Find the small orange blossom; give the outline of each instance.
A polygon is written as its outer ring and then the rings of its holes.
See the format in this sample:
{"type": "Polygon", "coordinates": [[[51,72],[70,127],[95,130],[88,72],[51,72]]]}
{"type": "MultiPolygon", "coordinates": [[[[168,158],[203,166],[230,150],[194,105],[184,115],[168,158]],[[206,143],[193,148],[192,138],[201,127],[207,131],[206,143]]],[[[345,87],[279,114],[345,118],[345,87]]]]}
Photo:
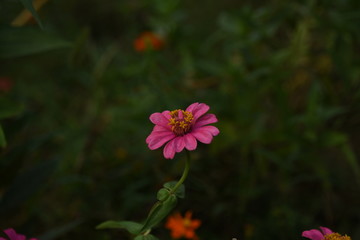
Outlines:
{"type": "Polygon", "coordinates": [[[1,92],[5,93],[9,92],[12,88],[13,87],[13,83],[11,79],[7,77],[0,77],[0,94],[1,92]]]}
{"type": "Polygon", "coordinates": [[[171,230],[171,237],[174,239],[178,239],[182,237],[189,239],[197,240],[198,238],[196,234],[195,233],[195,229],[196,229],[201,225],[201,221],[197,219],[191,219],[192,215],[192,211],[188,211],[185,213],[185,217],[182,217],[178,212],[168,217],[165,227],[171,230]]]}
{"type": "Polygon", "coordinates": [[[141,52],[152,49],[154,50],[158,50],[162,48],[164,44],[164,40],[158,35],[152,32],[150,32],[146,31],[148,32],[143,32],[139,37],[135,39],[134,43],[134,47],[136,51],[141,52]]]}

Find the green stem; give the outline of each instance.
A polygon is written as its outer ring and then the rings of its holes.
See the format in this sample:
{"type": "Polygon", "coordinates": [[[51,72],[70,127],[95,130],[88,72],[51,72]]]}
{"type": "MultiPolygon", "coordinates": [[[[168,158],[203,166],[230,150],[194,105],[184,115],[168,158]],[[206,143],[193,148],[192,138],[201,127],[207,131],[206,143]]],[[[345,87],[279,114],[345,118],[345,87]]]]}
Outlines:
{"type": "MultiPolygon", "coordinates": [[[[152,207],[144,224],[141,230],[140,229],[140,233],[145,234],[145,231],[149,231],[153,226],[155,224],[149,224],[149,223],[152,219],[154,222],[154,218],[157,218],[157,222],[158,221],[162,220],[166,215],[165,215],[160,218],[158,213],[165,210],[161,208],[165,205],[163,205],[166,200],[167,199],[163,200],[160,200],[155,203],[152,207]],[[159,212],[155,212],[158,210],[159,212]]],[[[177,190],[185,180],[187,177],[190,167],[190,155],[188,151],[185,152],[187,152],[187,156],[183,173],[180,179],[176,184],[172,190],[170,191],[168,196],[175,193],[177,190]]],[[[161,214],[165,214],[162,212],[160,215],[161,217],[161,214]]]]}
{"type": "Polygon", "coordinates": [[[176,184],[172,190],[171,193],[175,193],[176,191],[181,185],[185,180],[187,177],[190,167],[190,160],[191,160],[189,151],[186,151],[187,155],[187,157],[185,163],[185,167],[182,175],[180,179],[176,184]]]}

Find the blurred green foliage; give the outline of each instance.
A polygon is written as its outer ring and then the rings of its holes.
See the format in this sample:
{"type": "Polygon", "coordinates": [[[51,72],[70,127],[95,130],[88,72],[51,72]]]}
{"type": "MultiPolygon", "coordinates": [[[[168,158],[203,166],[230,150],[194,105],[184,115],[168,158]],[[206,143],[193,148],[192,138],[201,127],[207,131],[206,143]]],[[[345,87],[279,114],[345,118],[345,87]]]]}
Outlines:
{"type": "MultiPolygon", "coordinates": [[[[180,200],[177,211],[193,210],[195,217],[203,221],[197,234],[203,239],[300,239],[301,231],[324,226],[360,240],[360,54],[360,2],[355,0],[249,1],[130,0],[126,1],[48,1],[38,12],[43,30],[32,20],[22,27],[12,27],[11,22],[24,9],[20,1],[2,0],[0,7],[0,46],[1,76],[11,80],[11,90],[0,90],[0,146],[6,146],[1,149],[0,170],[0,229],[14,227],[18,231],[44,240],[59,239],[128,239],[124,231],[95,230],[95,226],[108,219],[142,221],[155,198],[154,194],[164,182],[177,179],[181,173],[185,156],[181,154],[171,161],[163,159],[161,151],[150,151],[144,141],[153,127],[147,117],[154,112],[183,108],[194,102],[206,102],[219,119],[217,126],[221,132],[210,145],[201,145],[192,153],[193,163],[186,185],[186,199],[180,200]],[[156,51],[136,52],[132,42],[144,31],[156,32],[166,41],[165,47],[156,51]]],[[[169,231],[161,227],[153,230],[160,239],[170,239],[169,231]]]]}

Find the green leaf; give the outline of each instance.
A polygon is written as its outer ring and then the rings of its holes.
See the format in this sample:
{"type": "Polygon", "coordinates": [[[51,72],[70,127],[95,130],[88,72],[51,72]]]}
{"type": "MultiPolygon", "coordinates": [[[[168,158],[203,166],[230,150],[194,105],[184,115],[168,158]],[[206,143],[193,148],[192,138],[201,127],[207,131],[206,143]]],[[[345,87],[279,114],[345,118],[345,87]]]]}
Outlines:
{"type": "Polygon", "coordinates": [[[160,201],[156,203],[156,204],[149,214],[140,232],[143,232],[149,229],[150,229],[162,221],[170,212],[176,205],[177,203],[177,199],[176,195],[171,194],[166,200],[162,202],[160,201]]]}
{"type": "MultiPolygon", "coordinates": [[[[184,198],[185,196],[185,187],[182,183],[178,188],[175,193],[176,196],[180,198],[184,198]]],[[[165,183],[163,186],[168,189],[169,189],[170,193],[172,191],[177,183],[176,181],[172,181],[165,183]]]]}
{"type": "Polygon", "coordinates": [[[16,103],[10,99],[0,98],[0,119],[2,119],[19,115],[20,114],[24,111],[24,104],[20,103],[16,103]]]}
{"type": "Polygon", "coordinates": [[[20,0],[21,2],[27,10],[29,10],[41,28],[42,30],[43,28],[43,26],[39,17],[39,16],[33,6],[33,1],[31,0],[20,0]]]}
{"type": "Polygon", "coordinates": [[[165,201],[167,199],[170,194],[170,193],[169,189],[165,188],[161,188],[158,192],[157,195],[157,199],[160,201],[165,201]]]}
{"type": "Polygon", "coordinates": [[[30,27],[13,28],[11,27],[0,27],[0,58],[10,58],[28,55],[47,51],[60,48],[70,47],[71,43],[60,38],[54,34],[42,31],[36,28],[30,27]]]}
{"type": "Polygon", "coordinates": [[[5,147],[7,143],[6,144],[6,140],[5,135],[1,126],[0,124],[0,147],[5,147]]]}
{"type": "Polygon", "coordinates": [[[149,235],[140,235],[134,238],[134,240],[159,240],[158,238],[151,234],[147,234],[149,235]]]}
{"type": "Polygon", "coordinates": [[[349,162],[348,163],[356,176],[359,186],[360,184],[360,168],[357,157],[350,144],[348,143],[346,143],[342,145],[341,149],[343,153],[345,155],[345,159],[349,162]]]}
{"type": "Polygon", "coordinates": [[[154,1],[154,6],[157,10],[158,11],[163,14],[171,14],[171,12],[175,11],[178,6],[180,2],[180,0],[162,1],[164,0],[158,0],[154,1]]]}
{"type": "Polygon", "coordinates": [[[325,144],[329,146],[336,146],[344,144],[346,144],[347,140],[348,140],[346,134],[339,132],[334,131],[330,131],[326,133],[325,134],[325,144]]]}
{"type": "Polygon", "coordinates": [[[311,19],[306,19],[299,22],[296,30],[292,36],[293,36],[291,43],[291,47],[292,61],[293,66],[298,66],[305,62],[306,61],[306,57],[308,53],[309,47],[309,40],[310,32],[312,25],[311,19]]]}
{"type": "Polygon", "coordinates": [[[146,234],[148,235],[139,235],[134,238],[134,240],[159,240],[158,238],[151,234],[146,234]]]}
{"type": "Polygon", "coordinates": [[[142,227],[142,224],[136,222],[130,221],[107,221],[103,223],[102,223],[95,228],[98,229],[120,229],[125,229],[129,232],[133,234],[139,234],[142,227]]]}

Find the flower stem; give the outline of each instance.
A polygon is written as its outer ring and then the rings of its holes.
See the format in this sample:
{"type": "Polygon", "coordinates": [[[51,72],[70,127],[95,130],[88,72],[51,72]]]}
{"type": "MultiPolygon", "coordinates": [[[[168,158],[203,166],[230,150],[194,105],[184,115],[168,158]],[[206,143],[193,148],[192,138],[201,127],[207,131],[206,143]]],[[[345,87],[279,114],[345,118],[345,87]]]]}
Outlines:
{"type": "Polygon", "coordinates": [[[190,160],[191,160],[189,151],[186,151],[187,157],[185,163],[185,167],[182,175],[180,179],[176,184],[172,190],[171,193],[175,193],[176,191],[181,185],[185,180],[187,177],[190,167],[190,160]]]}
{"type": "Polygon", "coordinates": [[[174,188],[170,190],[168,195],[166,199],[162,199],[156,202],[152,207],[143,226],[140,231],[143,235],[148,234],[147,230],[148,231],[155,225],[163,219],[175,205],[172,204],[176,204],[176,200],[177,200],[176,196],[171,196],[169,195],[175,194],[178,188],[180,187],[187,177],[189,171],[190,165],[190,155],[188,151],[185,152],[187,152],[187,156],[183,173],[179,181],[175,184],[174,188]],[[170,202],[168,201],[169,197],[172,197],[170,202]]]}

